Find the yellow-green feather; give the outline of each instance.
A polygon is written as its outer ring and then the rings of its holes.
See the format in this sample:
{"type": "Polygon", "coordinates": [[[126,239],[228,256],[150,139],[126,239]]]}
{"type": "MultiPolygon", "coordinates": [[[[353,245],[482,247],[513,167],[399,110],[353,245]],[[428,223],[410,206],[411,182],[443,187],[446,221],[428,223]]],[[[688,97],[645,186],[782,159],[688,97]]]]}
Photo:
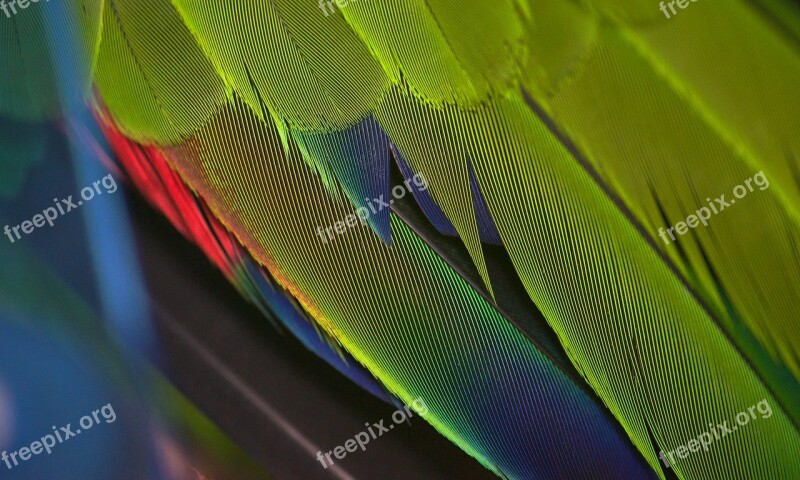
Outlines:
{"type": "Polygon", "coordinates": [[[23,10],[18,8],[15,14],[0,14],[0,96],[0,115],[26,121],[39,121],[52,119],[62,113],[63,103],[59,86],[66,74],[72,77],[71,84],[80,86],[81,91],[69,93],[79,98],[90,93],[93,66],[99,43],[103,0],[75,0],[65,5],[29,4],[29,8],[23,10]],[[67,35],[76,41],[75,57],[62,59],[64,69],[58,70],[54,64],[50,30],[64,27],[67,35]],[[58,25],[48,26],[50,20],[58,21],[58,25]]]}
{"type": "Polygon", "coordinates": [[[104,105],[124,134],[143,143],[173,144],[189,137],[228,101],[229,92],[217,72],[201,50],[176,10],[170,2],[140,2],[125,0],[104,0],[103,33],[95,74],[95,81],[104,105]]]}
{"type": "Polygon", "coordinates": [[[314,1],[298,2],[294,0],[248,0],[209,3],[204,0],[174,0],[175,5],[205,52],[227,81],[255,112],[263,115],[262,101],[278,117],[296,128],[322,131],[350,126],[367,116],[375,107],[382,93],[388,89],[389,79],[364,44],[340,15],[325,17],[314,1]]]}

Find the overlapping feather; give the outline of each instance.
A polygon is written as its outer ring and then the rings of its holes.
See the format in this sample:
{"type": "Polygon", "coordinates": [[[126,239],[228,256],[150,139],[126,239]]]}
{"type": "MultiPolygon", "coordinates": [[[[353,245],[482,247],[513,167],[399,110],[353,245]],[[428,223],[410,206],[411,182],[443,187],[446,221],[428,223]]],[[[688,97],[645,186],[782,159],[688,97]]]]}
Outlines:
{"type": "Polygon", "coordinates": [[[108,127],[156,148],[270,275],[314,321],[401,400],[425,397],[433,425],[496,473],[513,478],[634,478],[667,474],[657,452],[668,451],[765,398],[774,408],[775,416],[741,429],[709,450],[670,466],[679,479],[799,477],[800,362],[799,350],[798,161],[800,55],[790,20],[773,21],[776,2],[698,3],[666,22],[651,1],[583,2],[507,1],[466,6],[449,1],[353,2],[326,15],[312,2],[254,1],[212,5],[186,0],[146,8],[130,0],[106,0],[95,78],[108,127]],[[392,157],[403,174],[423,173],[430,187],[418,201],[442,233],[458,234],[490,298],[494,288],[484,252],[487,239],[499,240],[526,291],[586,384],[515,326],[443,262],[396,214],[386,212],[324,244],[315,231],[345,217],[372,195],[388,197],[392,157]],[[659,243],[658,229],[675,223],[761,170],[772,184],[670,246],[659,243]]]}

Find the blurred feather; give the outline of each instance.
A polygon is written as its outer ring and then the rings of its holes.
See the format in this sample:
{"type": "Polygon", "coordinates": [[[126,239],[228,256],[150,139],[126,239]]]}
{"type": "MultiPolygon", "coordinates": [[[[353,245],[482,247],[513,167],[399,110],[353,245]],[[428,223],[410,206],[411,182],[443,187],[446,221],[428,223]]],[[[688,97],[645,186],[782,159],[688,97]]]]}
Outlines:
{"type": "Polygon", "coordinates": [[[148,9],[132,0],[104,0],[93,103],[122,164],[138,187],[236,283],[244,295],[266,307],[315,351],[346,373],[339,362],[352,357],[358,383],[373,389],[371,375],[402,402],[424,397],[433,426],[499,475],[514,478],[665,478],[792,478],[800,476],[800,382],[798,214],[799,210],[800,52],[796,47],[797,16],[777,21],[775,12],[790,11],[770,0],[696,4],[667,20],[645,0],[562,2],[511,0],[470,6],[449,1],[354,2],[326,11],[325,2],[255,1],[208,5],[196,0],[177,0],[148,9]],[[423,174],[427,188],[412,195],[437,232],[457,237],[478,281],[451,267],[434,236],[420,237],[392,205],[335,237],[323,233],[374,198],[391,199],[394,169],[404,180],[423,174]],[[772,186],[667,246],[656,237],[659,227],[672,225],[757,172],[764,172],[772,186]],[[657,457],[765,398],[776,413],[666,470],[657,457]],[[504,314],[488,262],[487,248],[502,248],[514,270],[500,284],[518,281],[532,303],[526,316],[504,314]],[[323,345],[311,336],[306,319],[313,321],[331,343],[323,345]],[[545,321],[559,343],[536,338],[545,321]]]}

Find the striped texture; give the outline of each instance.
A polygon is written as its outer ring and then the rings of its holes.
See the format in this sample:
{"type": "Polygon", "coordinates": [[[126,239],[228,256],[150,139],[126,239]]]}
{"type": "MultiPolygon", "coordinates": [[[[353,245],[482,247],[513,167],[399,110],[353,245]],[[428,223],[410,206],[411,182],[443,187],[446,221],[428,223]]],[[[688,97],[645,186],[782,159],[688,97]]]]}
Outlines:
{"type": "MultiPolygon", "coordinates": [[[[798,254],[800,57],[795,18],[772,17],[785,10],[772,0],[698,2],[667,21],[652,2],[509,0],[470,6],[446,0],[355,1],[332,12],[311,2],[246,0],[220,4],[183,0],[146,7],[131,0],[104,0],[95,74],[98,95],[93,100],[107,128],[153,149],[246,250],[247,256],[217,262],[248,296],[259,269],[313,321],[402,402],[423,396],[433,425],[494,472],[512,478],[635,478],[673,474],[686,479],[800,477],[798,421],[800,417],[800,336],[796,334],[800,258],[798,254]],[[456,236],[478,280],[466,281],[395,213],[386,210],[324,243],[318,233],[379,195],[387,198],[398,178],[423,174],[430,188],[414,196],[439,232],[456,236]],[[491,301],[497,296],[486,251],[501,248],[522,288],[554,333],[578,378],[524,332],[537,331],[536,315],[513,325],[491,301]],[[771,183],[669,246],[660,242],[658,228],[671,226],[761,170],[771,183]],[[766,398],[775,412],[666,470],[658,457],[766,398]]],[[[17,75],[23,61],[10,62],[17,75]]]]}

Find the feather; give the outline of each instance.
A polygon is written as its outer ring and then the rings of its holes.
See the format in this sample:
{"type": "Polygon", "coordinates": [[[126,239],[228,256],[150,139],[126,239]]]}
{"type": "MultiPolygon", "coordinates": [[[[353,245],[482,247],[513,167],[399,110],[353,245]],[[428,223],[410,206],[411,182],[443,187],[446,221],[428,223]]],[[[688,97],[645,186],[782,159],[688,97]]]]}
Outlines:
{"type": "Polygon", "coordinates": [[[540,98],[557,129],[570,139],[599,181],[616,195],[652,243],[702,299],[713,317],[781,400],[796,425],[800,416],[800,386],[796,380],[800,374],[800,344],[797,336],[792,334],[800,282],[797,219],[797,152],[800,145],[790,129],[798,130],[799,97],[786,80],[800,77],[800,60],[756,21],[746,8],[726,4],[713,13],[717,15],[731,9],[730,21],[750,22],[741,26],[744,33],[734,36],[722,29],[707,37],[707,29],[716,27],[709,16],[690,29],[681,25],[703,17],[708,8],[674,18],[675,33],[630,30],[626,27],[601,30],[577,71],[555,93],[540,98]],[[727,193],[728,201],[736,202],[731,191],[761,171],[767,183],[749,184],[750,193],[685,236],[661,232],[703,208],[710,213],[726,207],[711,199],[727,193]],[[713,62],[719,69],[699,77],[701,61],[723,48],[736,48],[743,55],[726,57],[713,62]],[[648,40],[659,37],[659,46],[672,52],[671,56],[660,54],[648,40]],[[765,43],[770,54],[746,50],[765,43]],[[759,128],[745,128],[744,110],[749,123],[755,121],[759,128]],[[632,131],[654,132],[631,137],[632,131]],[[757,78],[746,71],[762,72],[757,78]],[[749,233],[747,225],[759,226],[749,233]],[[709,85],[696,85],[701,80],[709,85]]]}
{"type": "Polygon", "coordinates": [[[491,306],[473,292],[395,217],[390,217],[394,243],[389,248],[369,230],[357,227],[346,235],[324,242],[314,234],[318,226],[349,214],[346,202],[324,194],[324,186],[300,157],[299,148],[292,149],[290,158],[283,158],[278,131],[259,123],[258,118],[242,104],[231,108],[200,133],[192,150],[200,156],[173,153],[173,162],[228,228],[241,234],[240,240],[331,336],[381,380],[391,392],[407,403],[418,397],[424,398],[431,412],[426,419],[490,469],[513,478],[563,476],[579,477],[583,461],[612,476],[646,476],[637,453],[615,449],[616,460],[609,460],[608,453],[590,446],[569,451],[552,448],[568,438],[603,438],[612,443],[619,442],[618,431],[600,409],[559,371],[549,360],[503,320],[491,306]],[[542,405],[559,397],[559,412],[548,411],[542,405]],[[285,235],[286,229],[315,235],[295,238],[285,235]],[[559,426],[546,432],[533,428],[544,423],[559,426]],[[515,418],[501,413],[514,404],[515,418]],[[513,448],[504,447],[507,436],[514,438],[513,448]],[[576,433],[585,427],[596,431],[590,435],[576,433]],[[292,185],[289,189],[279,180],[292,178],[292,185]],[[318,282],[319,277],[337,279],[333,282],[318,282]],[[385,339],[392,339],[388,350],[385,339]]]}
{"type": "Polygon", "coordinates": [[[210,61],[205,56],[176,10],[169,2],[121,2],[113,0],[104,0],[102,40],[97,57],[95,72],[95,82],[108,114],[115,118],[128,136],[144,143],[172,144],[187,138],[210,118],[212,114],[226,103],[229,92],[210,61]]]}
{"type": "Polygon", "coordinates": [[[299,128],[322,130],[347,127],[366,117],[388,85],[388,79],[366,47],[340,17],[325,18],[313,3],[288,0],[261,1],[255,0],[210,5],[202,0],[181,0],[174,3],[206,54],[239,95],[257,112],[261,112],[262,101],[280,118],[299,128]],[[237,25],[237,28],[220,28],[221,25],[237,25]]]}
{"type": "Polygon", "coordinates": [[[102,10],[102,0],[76,0],[65,6],[56,7],[60,16],[58,25],[48,24],[48,11],[36,8],[12,10],[11,5],[6,5],[0,17],[0,44],[3,50],[0,60],[0,69],[3,73],[0,79],[0,116],[35,122],[51,118],[59,114],[65,105],[59,94],[58,84],[68,75],[74,77],[75,83],[81,86],[82,97],[88,94],[91,86],[93,63],[100,40],[100,17],[102,10]],[[53,60],[51,43],[55,37],[55,31],[62,28],[79,40],[75,55],[67,59],[67,68],[59,72],[53,60]]]}
{"type": "Polygon", "coordinates": [[[319,3],[282,0],[208,4],[195,0],[174,0],[150,10],[130,0],[106,0],[97,59],[95,107],[109,137],[119,140],[118,159],[132,175],[152,169],[138,184],[184,233],[188,232],[244,295],[271,312],[312,349],[367,389],[385,390],[402,403],[422,396],[431,410],[426,420],[493,472],[507,478],[800,478],[800,381],[796,308],[800,303],[798,240],[800,129],[800,51],[796,47],[798,16],[776,21],[777,2],[694,3],[667,18],[645,0],[561,2],[506,0],[467,7],[447,0],[319,3]],[[666,465],[663,455],[761,401],[771,405],[771,416],[739,430],[711,449],[666,465]],[[759,172],[770,184],[673,242],[662,243],[659,234],[759,172]],[[414,220],[398,202],[367,215],[365,228],[353,214],[370,208],[370,198],[390,199],[400,181],[420,175],[426,179],[424,191],[411,191],[419,214],[414,220]],[[525,315],[507,308],[508,295],[495,287],[512,284],[526,295],[525,315]],[[312,337],[307,318],[324,333],[325,344],[312,337]],[[154,171],[171,180],[168,187],[156,184],[154,171]],[[493,266],[501,251],[509,269],[493,266]],[[428,228],[456,238],[419,233],[428,228]]]}

